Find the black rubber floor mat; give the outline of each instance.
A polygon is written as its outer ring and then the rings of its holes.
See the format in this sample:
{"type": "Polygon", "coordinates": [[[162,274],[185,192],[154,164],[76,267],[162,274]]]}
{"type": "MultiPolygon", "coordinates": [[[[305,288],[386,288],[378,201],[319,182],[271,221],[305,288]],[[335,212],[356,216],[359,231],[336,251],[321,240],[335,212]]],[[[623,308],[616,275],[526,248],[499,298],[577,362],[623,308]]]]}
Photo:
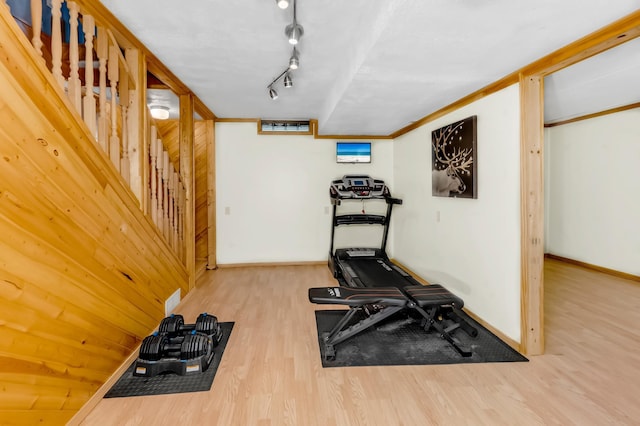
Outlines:
{"type": "Polygon", "coordinates": [[[141,377],[133,375],[135,360],[131,365],[108,392],[104,397],[108,398],[181,393],[207,391],[211,388],[213,381],[234,325],[233,322],[220,323],[223,333],[223,337],[216,348],[214,357],[208,369],[204,372],[200,374],[188,375],[181,376],[173,373],[161,374],[154,377],[141,377]]]}
{"type": "MultiPolygon", "coordinates": [[[[473,338],[460,329],[453,332],[455,337],[473,351],[471,357],[462,357],[449,342],[440,337],[436,331],[425,332],[420,325],[420,319],[412,317],[406,312],[401,312],[347,340],[335,346],[336,355],[334,360],[328,362],[324,356],[325,349],[320,336],[326,335],[344,314],[345,310],[323,310],[315,312],[320,350],[323,367],[402,365],[419,365],[498,362],[517,362],[528,361],[528,359],[513,349],[488,330],[462,312],[461,315],[467,322],[478,330],[478,336],[473,338]]],[[[353,323],[360,318],[354,318],[353,323]]]]}

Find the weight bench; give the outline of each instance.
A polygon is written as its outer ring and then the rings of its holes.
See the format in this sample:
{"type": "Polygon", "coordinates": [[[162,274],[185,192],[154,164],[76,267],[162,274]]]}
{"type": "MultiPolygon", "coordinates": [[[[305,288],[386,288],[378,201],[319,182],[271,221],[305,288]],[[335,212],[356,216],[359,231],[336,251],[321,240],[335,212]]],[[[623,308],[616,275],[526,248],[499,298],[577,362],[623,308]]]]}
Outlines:
{"type": "Polygon", "coordinates": [[[461,327],[467,334],[473,337],[477,336],[477,330],[456,314],[463,306],[463,301],[445,288],[438,284],[427,285],[409,286],[401,288],[393,287],[362,288],[344,287],[325,287],[309,289],[309,301],[316,304],[323,304],[346,305],[350,308],[329,333],[321,336],[325,351],[325,359],[330,360],[335,359],[335,346],[404,309],[413,309],[422,316],[421,326],[428,332],[432,329],[436,330],[442,338],[448,341],[462,357],[472,356],[471,350],[463,346],[461,342],[450,333],[461,327]],[[353,324],[349,325],[354,315],[359,312],[364,312],[366,316],[353,324]],[[445,327],[444,318],[454,321],[452,326],[445,327]]]}

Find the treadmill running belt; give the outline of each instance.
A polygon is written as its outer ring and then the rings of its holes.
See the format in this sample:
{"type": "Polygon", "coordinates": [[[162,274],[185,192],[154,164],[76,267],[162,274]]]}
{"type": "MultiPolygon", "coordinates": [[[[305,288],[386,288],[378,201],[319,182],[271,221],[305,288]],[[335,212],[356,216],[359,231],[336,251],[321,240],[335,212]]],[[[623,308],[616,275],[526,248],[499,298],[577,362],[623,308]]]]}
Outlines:
{"type": "Polygon", "coordinates": [[[346,264],[351,267],[362,282],[366,283],[368,287],[396,287],[401,288],[410,285],[419,285],[421,284],[408,275],[406,277],[396,270],[394,265],[390,262],[379,258],[368,259],[350,259],[346,264]]]}

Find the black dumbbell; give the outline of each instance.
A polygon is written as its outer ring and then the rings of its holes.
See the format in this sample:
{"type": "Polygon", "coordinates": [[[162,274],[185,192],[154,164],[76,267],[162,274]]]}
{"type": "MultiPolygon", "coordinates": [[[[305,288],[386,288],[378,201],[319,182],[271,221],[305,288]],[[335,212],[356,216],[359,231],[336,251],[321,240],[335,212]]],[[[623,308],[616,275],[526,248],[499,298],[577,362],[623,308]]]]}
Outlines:
{"type": "Polygon", "coordinates": [[[151,361],[157,361],[163,358],[170,357],[177,358],[180,353],[182,338],[180,338],[180,342],[172,342],[168,335],[154,333],[154,334],[146,337],[143,341],[140,348],[139,357],[141,359],[151,361]]]}
{"type": "Polygon", "coordinates": [[[185,324],[183,316],[179,314],[173,314],[170,316],[163,319],[159,327],[159,333],[166,333],[173,336],[190,332],[194,330],[208,335],[212,337],[216,345],[219,341],[222,334],[221,329],[216,316],[203,313],[198,316],[195,324],[185,324]]]}
{"type": "Polygon", "coordinates": [[[212,350],[213,346],[213,342],[210,336],[194,331],[190,333],[171,338],[166,334],[155,333],[145,338],[142,342],[138,358],[149,361],[157,361],[164,358],[170,358],[191,359],[206,354],[212,350]]]}

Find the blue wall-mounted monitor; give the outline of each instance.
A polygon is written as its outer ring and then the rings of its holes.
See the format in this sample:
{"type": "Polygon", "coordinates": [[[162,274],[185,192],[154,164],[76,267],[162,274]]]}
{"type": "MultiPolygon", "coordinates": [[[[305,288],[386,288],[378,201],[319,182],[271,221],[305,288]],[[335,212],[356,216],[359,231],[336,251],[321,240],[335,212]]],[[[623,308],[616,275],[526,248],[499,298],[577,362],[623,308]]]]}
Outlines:
{"type": "Polygon", "coordinates": [[[337,142],[336,149],[336,159],[337,163],[371,163],[371,142],[337,142]]]}

